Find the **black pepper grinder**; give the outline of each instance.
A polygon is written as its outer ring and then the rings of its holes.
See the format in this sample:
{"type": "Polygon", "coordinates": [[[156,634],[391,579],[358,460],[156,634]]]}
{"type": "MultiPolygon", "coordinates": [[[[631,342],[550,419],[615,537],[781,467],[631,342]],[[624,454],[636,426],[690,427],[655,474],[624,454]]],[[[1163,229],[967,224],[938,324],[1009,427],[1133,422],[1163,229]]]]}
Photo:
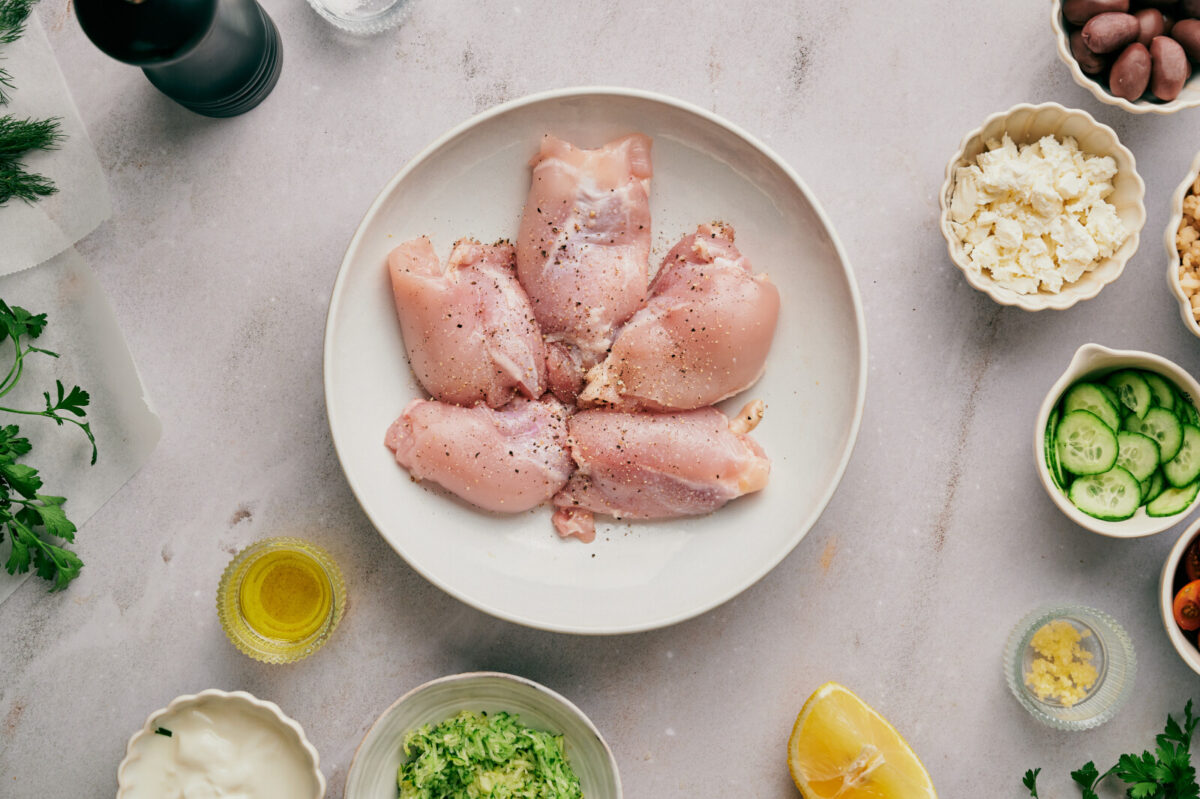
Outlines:
{"type": "Polygon", "coordinates": [[[151,83],[171,99],[197,113],[212,117],[230,117],[246,112],[260,103],[270,92],[278,81],[282,60],[282,45],[275,25],[256,0],[74,0],[75,11],[83,31],[105,53],[122,62],[140,66],[151,83]]]}

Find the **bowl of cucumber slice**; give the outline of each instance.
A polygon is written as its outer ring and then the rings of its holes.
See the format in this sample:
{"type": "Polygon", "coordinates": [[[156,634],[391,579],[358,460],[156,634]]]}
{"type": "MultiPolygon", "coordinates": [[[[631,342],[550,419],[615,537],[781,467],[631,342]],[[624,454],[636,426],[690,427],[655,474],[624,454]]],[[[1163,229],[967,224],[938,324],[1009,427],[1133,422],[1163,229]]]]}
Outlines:
{"type": "Polygon", "coordinates": [[[1052,501],[1074,522],[1091,531],[1111,537],[1134,538],[1160,532],[1184,520],[1200,501],[1200,414],[1195,403],[1200,395],[1200,383],[1175,363],[1148,352],[1111,350],[1096,344],[1086,344],[1077,350],[1068,368],[1050,390],[1041,407],[1035,427],[1034,446],[1039,475],[1052,501]]]}

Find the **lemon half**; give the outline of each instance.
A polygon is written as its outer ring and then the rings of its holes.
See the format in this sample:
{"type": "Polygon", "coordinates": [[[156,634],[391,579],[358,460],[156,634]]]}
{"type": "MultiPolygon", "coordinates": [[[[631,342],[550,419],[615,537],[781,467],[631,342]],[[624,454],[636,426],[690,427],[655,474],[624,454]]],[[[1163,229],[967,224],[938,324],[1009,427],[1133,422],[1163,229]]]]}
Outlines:
{"type": "Polygon", "coordinates": [[[793,779],[805,799],[936,799],[936,792],[928,774],[919,759],[899,733],[879,714],[850,690],[834,682],[827,682],[811,695],[799,713],[788,743],[788,764],[793,779]]]}

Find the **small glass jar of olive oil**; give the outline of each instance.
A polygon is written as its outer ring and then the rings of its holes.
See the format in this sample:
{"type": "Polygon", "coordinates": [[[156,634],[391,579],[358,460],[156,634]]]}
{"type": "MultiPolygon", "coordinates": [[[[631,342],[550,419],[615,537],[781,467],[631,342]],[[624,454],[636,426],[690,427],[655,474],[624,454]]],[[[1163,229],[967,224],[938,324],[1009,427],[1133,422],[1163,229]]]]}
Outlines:
{"type": "Polygon", "coordinates": [[[224,571],[218,590],[217,605],[220,622],[231,642],[247,656],[264,662],[278,664],[296,662],[310,655],[324,644],[342,617],[346,600],[344,581],[339,568],[324,550],[301,539],[279,537],[259,541],[240,552],[224,571]]]}

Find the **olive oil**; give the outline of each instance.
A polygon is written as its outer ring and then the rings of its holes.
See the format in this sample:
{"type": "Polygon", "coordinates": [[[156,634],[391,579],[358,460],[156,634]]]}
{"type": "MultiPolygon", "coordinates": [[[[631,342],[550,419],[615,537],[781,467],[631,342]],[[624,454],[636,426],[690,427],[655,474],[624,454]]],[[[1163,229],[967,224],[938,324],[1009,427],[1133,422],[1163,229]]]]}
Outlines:
{"type": "Polygon", "coordinates": [[[340,570],[323,550],[299,539],[277,538],[258,542],[240,553],[227,568],[218,593],[218,610],[222,625],[232,642],[244,653],[256,659],[276,663],[293,662],[309,655],[323,643],[341,618],[345,602],[345,591],[340,570]]]}

